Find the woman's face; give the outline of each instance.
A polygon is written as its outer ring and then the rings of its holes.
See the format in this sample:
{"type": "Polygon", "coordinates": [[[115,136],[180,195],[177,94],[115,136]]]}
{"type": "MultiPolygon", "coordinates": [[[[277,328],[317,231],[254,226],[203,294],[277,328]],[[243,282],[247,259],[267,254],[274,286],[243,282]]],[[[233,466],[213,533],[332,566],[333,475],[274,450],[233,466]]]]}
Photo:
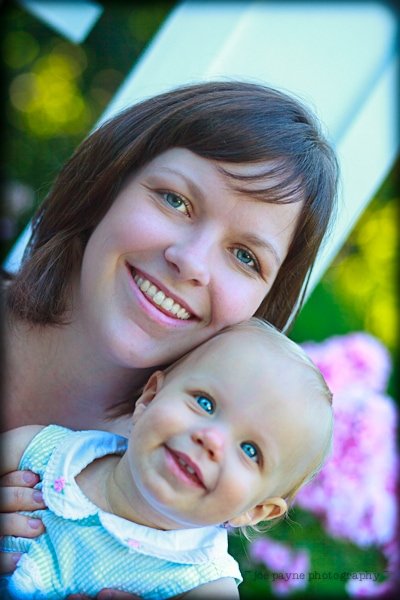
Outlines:
{"type": "Polygon", "coordinates": [[[116,365],[130,367],[152,367],[167,363],[193,348],[226,326],[245,320],[254,314],[269,290],[286,255],[301,207],[301,202],[289,204],[269,204],[254,197],[251,192],[266,182],[252,182],[247,183],[248,193],[233,190],[233,180],[220,172],[219,165],[236,174],[249,175],[265,169],[265,164],[227,164],[205,159],[185,149],[175,148],[162,153],[129,179],[102,220],[91,235],[84,253],[80,280],[74,300],[75,320],[97,352],[102,352],[116,365]]]}

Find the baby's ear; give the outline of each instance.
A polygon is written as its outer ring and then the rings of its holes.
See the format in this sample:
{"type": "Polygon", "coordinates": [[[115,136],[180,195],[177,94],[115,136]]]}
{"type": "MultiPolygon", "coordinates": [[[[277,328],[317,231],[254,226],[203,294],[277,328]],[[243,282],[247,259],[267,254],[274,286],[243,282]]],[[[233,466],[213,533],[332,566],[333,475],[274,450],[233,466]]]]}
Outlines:
{"type": "Polygon", "coordinates": [[[158,370],[153,373],[148,380],[144,387],[141,395],[136,402],[132,418],[132,423],[135,424],[150,403],[162,387],[165,377],[162,371],[158,370]]]}
{"type": "Polygon", "coordinates": [[[286,513],[288,509],[286,501],[282,498],[278,497],[268,498],[268,499],[245,512],[230,520],[228,523],[231,527],[241,527],[250,525],[254,525],[261,521],[275,519],[286,513]]]}

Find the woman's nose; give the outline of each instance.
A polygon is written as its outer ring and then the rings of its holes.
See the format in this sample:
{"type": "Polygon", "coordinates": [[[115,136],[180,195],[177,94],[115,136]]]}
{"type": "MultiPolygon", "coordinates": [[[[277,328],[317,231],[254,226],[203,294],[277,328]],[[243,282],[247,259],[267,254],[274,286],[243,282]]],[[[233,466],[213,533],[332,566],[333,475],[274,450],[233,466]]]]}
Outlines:
{"type": "Polygon", "coordinates": [[[208,454],[209,458],[218,463],[222,458],[224,450],[225,441],[223,432],[215,428],[204,428],[193,433],[192,438],[193,441],[203,447],[208,454]]]}
{"type": "Polygon", "coordinates": [[[179,279],[185,281],[191,281],[198,285],[205,286],[209,284],[210,280],[211,257],[210,248],[210,244],[203,243],[198,239],[192,239],[185,242],[171,244],[165,251],[164,255],[167,262],[171,265],[179,279]]]}

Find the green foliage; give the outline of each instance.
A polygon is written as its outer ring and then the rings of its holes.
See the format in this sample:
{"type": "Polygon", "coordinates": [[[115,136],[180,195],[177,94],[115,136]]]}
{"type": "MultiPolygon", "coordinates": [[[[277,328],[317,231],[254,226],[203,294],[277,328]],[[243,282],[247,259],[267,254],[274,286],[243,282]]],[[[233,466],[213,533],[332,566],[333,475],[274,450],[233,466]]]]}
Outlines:
{"type": "MultiPolygon", "coordinates": [[[[381,582],[385,577],[385,563],[379,551],[374,548],[361,549],[353,544],[339,539],[332,540],[327,535],[320,521],[312,515],[298,508],[293,508],[291,514],[290,520],[283,521],[271,529],[268,536],[273,539],[287,544],[297,550],[306,548],[311,556],[310,575],[305,574],[306,588],[293,593],[293,598],[306,598],[310,597],[319,598],[327,596],[346,597],[345,587],[346,579],[353,573],[362,572],[379,573],[381,582]]],[[[244,580],[240,587],[241,599],[246,600],[274,597],[270,585],[273,574],[267,571],[262,564],[257,564],[250,559],[246,540],[235,534],[230,536],[229,548],[232,554],[239,562],[244,576],[244,580]]],[[[274,576],[279,576],[277,571],[274,576]]]]}

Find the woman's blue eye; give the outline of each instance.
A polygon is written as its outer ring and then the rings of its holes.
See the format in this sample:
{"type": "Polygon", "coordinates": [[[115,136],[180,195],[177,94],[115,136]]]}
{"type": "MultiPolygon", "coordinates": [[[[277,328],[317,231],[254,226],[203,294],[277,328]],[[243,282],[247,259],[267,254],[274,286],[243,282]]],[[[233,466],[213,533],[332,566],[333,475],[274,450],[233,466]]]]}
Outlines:
{"type": "Polygon", "coordinates": [[[248,266],[256,270],[258,270],[258,265],[252,254],[248,251],[242,248],[235,248],[233,253],[236,258],[241,262],[247,266],[248,266]]]}
{"type": "Polygon", "coordinates": [[[165,192],[162,194],[166,202],[173,208],[179,211],[179,212],[188,213],[188,209],[187,204],[184,199],[180,196],[171,192],[165,192]]]}
{"type": "Polygon", "coordinates": [[[256,446],[248,442],[245,442],[240,445],[245,454],[251,459],[255,461],[256,462],[258,462],[259,458],[259,454],[257,449],[256,446]]]}
{"type": "Polygon", "coordinates": [[[214,404],[208,397],[200,395],[198,395],[197,397],[196,395],[196,400],[199,406],[209,414],[213,414],[215,409],[214,404]]]}

